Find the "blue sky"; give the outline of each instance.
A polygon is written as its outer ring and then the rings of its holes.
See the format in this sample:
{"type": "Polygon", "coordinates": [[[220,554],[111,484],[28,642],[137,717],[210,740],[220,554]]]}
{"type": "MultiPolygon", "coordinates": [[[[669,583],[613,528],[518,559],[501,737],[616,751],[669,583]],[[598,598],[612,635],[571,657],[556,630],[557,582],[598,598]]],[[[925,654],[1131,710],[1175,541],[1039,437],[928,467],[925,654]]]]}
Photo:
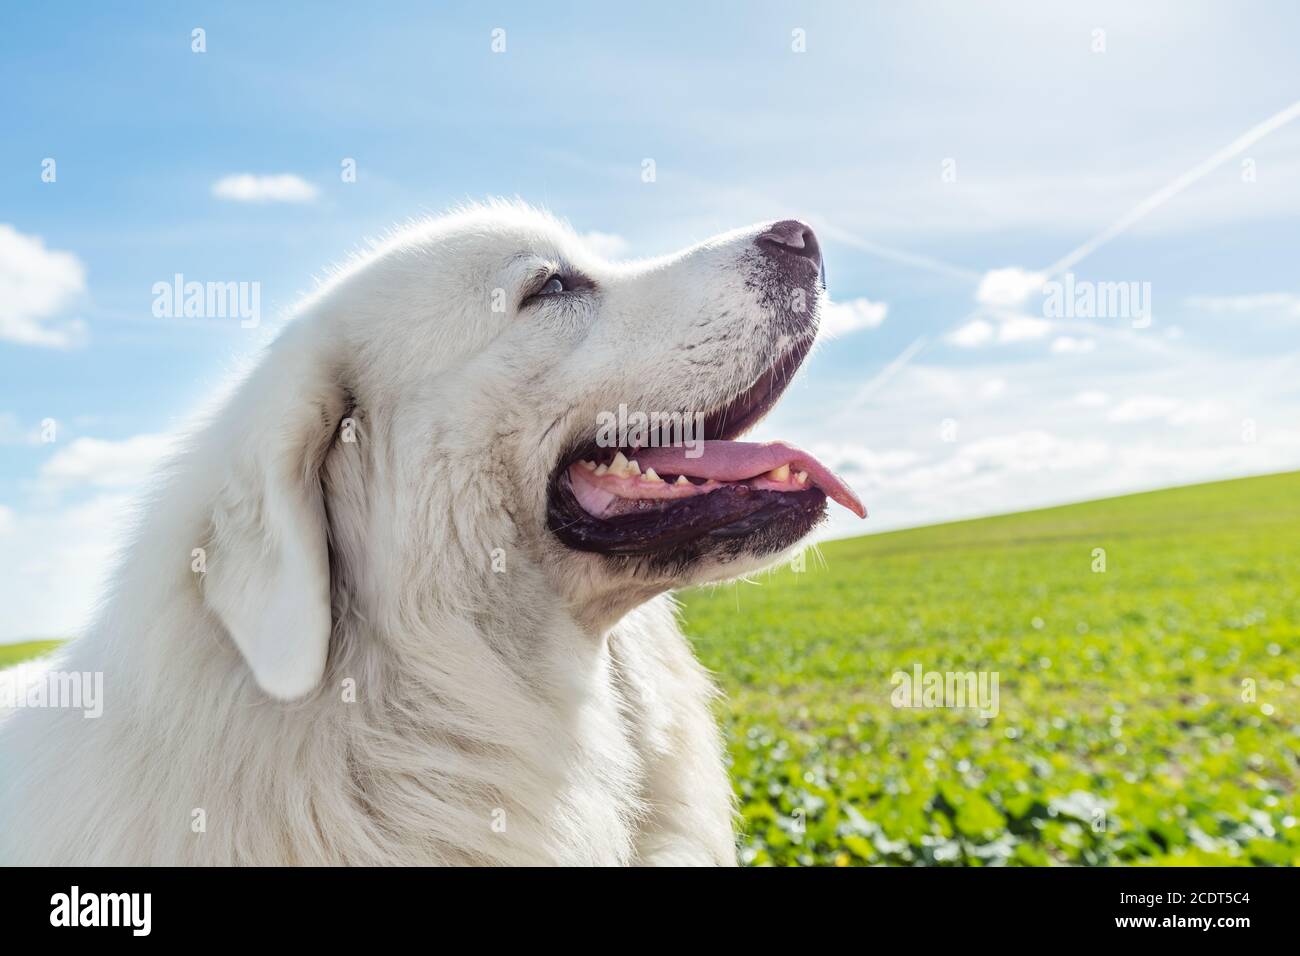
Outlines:
{"type": "Polygon", "coordinates": [[[709,4],[343,4],[31,5],[6,10],[0,37],[0,605],[0,639],[69,632],[85,620],[141,483],[173,432],[276,330],[277,315],[368,236],[466,199],[512,195],[549,207],[616,256],[656,255],[747,222],[796,216],[814,224],[824,243],[838,329],[761,433],[809,446],[842,469],[870,507],[874,530],[1226,476],[1300,467],[1300,218],[1300,122],[1285,111],[1300,99],[1299,12],[1292,3],[746,3],[709,4]],[[1130,314],[1061,319],[1045,314],[1041,271],[1126,217],[1134,220],[1069,267],[1078,281],[1149,284],[1150,324],[1137,329],[1130,314]],[[152,287],[178,273],[195,280],[260,282],[263,324],[244,330],[236,320],[155,318],[152,287]],[[215,184],[235,175],[293,177],[279,202],[223,198],[215,184]],[[206,53],[191,51],[193,28],[205,30],[206,53]],[[356,182],[341,180],[343,159],[356,160],[356,182]],[[505,52],[492,52],[492,30],[505,30],[505,52]],[[642,182],[642,160],[655,160],[655,182],[642,182]],[[54,420],[55,441],[41,441],[41,422],[54,420]],[[55,160],[55,181],[41,181],[44,160],[55,160]]]}

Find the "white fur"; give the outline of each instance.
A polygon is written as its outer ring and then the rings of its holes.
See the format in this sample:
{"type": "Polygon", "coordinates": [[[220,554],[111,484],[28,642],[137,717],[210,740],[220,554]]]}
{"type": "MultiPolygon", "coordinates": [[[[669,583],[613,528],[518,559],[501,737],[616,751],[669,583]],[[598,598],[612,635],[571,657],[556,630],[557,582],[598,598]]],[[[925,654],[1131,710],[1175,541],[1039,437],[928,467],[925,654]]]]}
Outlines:
{"type": "Polygon", "coordinates": [[[747,572],[766,560],[696,567],[688,579],[612,573],[604,559],[564,549],[545,528],[546,479],[573,437],[620,402],[664,409],[708,407],[729,399],[759,374],[773,343],[741,268],[759,229],[740,230],[660,261],[614,265],[592,256],[565,226],[520,204],[489,204],[411,227],[359,257],[312,296],[225,406],[194,434],[168,468],[94,623],[52,666],[104,674],[104,716],[86,720],[78,710],[23,708],[0,723],[0,862],[92,864],[522,864],[734,863],[731,792],[710,704],[716,692],[677,628],[667,589],[747,572]],[[537,269],[569,263],[597,280],[600,294],[519,311],[517,290],[537,269]],[[205,549],[206,573],[191,571],[193,549],[205,549]],[[345,417],[357,438],[340,439],[345,417]]]}

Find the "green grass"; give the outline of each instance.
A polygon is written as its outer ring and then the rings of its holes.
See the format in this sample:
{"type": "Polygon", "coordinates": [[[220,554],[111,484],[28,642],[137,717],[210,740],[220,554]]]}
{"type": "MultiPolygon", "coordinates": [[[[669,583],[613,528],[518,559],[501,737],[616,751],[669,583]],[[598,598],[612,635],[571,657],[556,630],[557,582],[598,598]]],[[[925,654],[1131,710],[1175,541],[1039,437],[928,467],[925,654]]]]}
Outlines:
{"type": "Polygon", "coordinates": [[[684,615],[697,650],[728,692],[723,715],[744,823],[742,860],[755,864],[1300,864],[1300,666],[1300,472],[1196,486],[830,543],[807,557],[806,569],[689,593],[684,615]],[[989,720],[968,709],[904,709],[891,706],[891,675],[919,664],[927,671],[987,671],[999,674],[1000,712],[989,720]],[[1096,548],[1105,549],[1106,571],[1093,571],[1096,548]]]}
{"type": "MultiPolygon", "coordinates": [[[[789,571],[686,595],[685,616],[697,650],[728,691],[723,715],[744,822],[742,859],[753,864],[1300,864],[1300,499],[1300,472],[1182,488],[1015,515],[865,537],[823,545],[801,574],[789,571]],[[919,664],[926,671],[997,671],[1001,711],[987,721],[970,709],[895,709],[891,676],[919,664]],[[1106,571],[1093,572],[1095,548],[1105,548],[1106,571]]],[[[49,651],[57,640],[0,646],[0,667],[49,651]]]]}
{"type": "Polygon", "coordinates": [[[29,659],[41,656],[56,648],[63,642],[58,640],[41,640],[10,644],[0,644],[0,669],[29,659]]]}

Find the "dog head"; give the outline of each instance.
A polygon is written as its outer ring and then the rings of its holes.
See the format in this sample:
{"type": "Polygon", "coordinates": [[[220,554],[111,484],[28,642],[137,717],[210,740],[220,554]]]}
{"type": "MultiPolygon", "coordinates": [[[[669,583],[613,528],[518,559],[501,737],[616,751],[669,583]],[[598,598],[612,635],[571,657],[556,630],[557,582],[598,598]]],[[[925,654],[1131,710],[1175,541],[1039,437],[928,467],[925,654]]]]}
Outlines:
{"type": "Polygon", "coordinates": [[[863,515],[854,493],[810,455],[784,443],[755,444],[737,440],[773,406],[813,344],[824,296],[820,250],[812,230],[797,221],[766,223],[726,233],[671,256],[619,265],[603,260],[567,227],[527,206],[498,204],[470,209],[403,231],[341,271],[310,299],[235,401],[237,455],[213,524],[214,557],[205,592],[267,691],[284,699],[310,691],[325,667],[330,631],[344,615],[359,615],[376,634],[399,630],[427,603],[487,615],[511,582],[544,582],[582,623],[602,628],[655,592],[755,571],[795,545],[823,518],[828,496],[863,515]]]}

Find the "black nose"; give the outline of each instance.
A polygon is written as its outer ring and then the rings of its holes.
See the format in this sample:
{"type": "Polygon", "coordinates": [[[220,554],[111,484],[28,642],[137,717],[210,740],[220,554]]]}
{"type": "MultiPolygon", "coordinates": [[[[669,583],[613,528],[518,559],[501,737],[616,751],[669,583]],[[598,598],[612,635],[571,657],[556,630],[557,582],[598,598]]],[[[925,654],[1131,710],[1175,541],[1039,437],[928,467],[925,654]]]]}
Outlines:
{"type": "Polygon", "coordinates": [[[797,220],[784,220],[774,224],[757,238],[756,243],[767,253],[777,255],[793,255],[809,260],[819,271],[823,262],[820,246],[815,234],[811,227],[797,220]]]}

